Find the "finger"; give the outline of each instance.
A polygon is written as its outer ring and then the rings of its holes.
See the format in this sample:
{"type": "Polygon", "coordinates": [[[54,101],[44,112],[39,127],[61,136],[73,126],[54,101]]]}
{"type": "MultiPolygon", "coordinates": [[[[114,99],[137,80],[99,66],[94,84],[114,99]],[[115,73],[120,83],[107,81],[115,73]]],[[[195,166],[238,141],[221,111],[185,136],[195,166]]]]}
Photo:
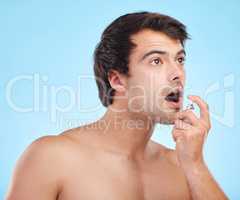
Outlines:
{"type": "Polygon", "coordinates": [[[194,102],[199,106],[200,110],[200,118],[208,121],[208,122],[210,121],[209,112],[209,107],[207,103],[200,97],[195,95],[189,95],[188,98],[194,102]]]}
{"type": "Polygon", "coordinates": [[[185,121],[178,119],[176,120],[175,120],[174,124],[175,124],[174,128],[177,129],[183,130],[187,130],[191,129],[192,126],[188,123],[185,122],[185,121]]]}
{"type": "Polygon", "coordinates": [[[183,130],[180,130],[174,129],[172,133],[173,138],[175,142],[176,142],[178,138],[183,137],[183,133],[184,135],[183,130]]]}
{"type": "Polygon", "coordinates": [[[175,142],[177,143],[175,144],[179,146],[181,144],[183,144],[184,139],[184,135],[180,135],[180,136],[176,138],[175,142]]]}
{"type": "Polygon", "coordinates": [[[185,110],[181,112],[177,113],[177,119],[183,120],[187,123],[188,123],[192,125],[197,125],[199,119],[197,117],[192,110],[188,109],[189,110],[185,110]]]}

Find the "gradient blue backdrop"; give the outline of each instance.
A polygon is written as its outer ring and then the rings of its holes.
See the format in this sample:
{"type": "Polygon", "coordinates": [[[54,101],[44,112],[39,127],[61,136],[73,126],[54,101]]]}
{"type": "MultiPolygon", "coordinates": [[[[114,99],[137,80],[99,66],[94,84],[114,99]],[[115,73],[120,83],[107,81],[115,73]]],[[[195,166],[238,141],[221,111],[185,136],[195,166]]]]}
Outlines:
{"type": "MultiPolygon", "coordinates": [[[[97,95],[97,90],[94,80],[86,79],[78,91],[78,76],[93,75],[93,67],[92,54],[103,30],[112,20],[125,13],[136,11],[156,11],[171,15],[185,23],[192,38],[187,44],[187,61],[186,65],[187,79],[186,93],[201,95],[209,104],[212,116],[212,128],[206,144],[204,154],[209,167],[217,180],[231,199],[240,199],[240,173],[239,143],[240,138],[239,117],[239,107],[238,100],[240,96],[240,69],[238,65],[240,56],[239,47],[240,16],[239,12],[240,4],[238,0],[220,1],[186,1],[169,1],[151,0],[139,1],[135,0],[109,1],[61,1],[51,0],[31,1],[26,0],[20,1],[2,1],[0,3],[0,92],[0,115],[1,119],[0,146],[0,199],[2,199],[6,191],[13,168],[17,160],[25,148],[34,140],[42,135],[57,134],[66,129],[85,122],[96,120],[104,113],[105,108],[98,106],[97,110],[90,112],[81,112],[75,105],[66,112],[55,112],[55,105],[66,106],[70,103],[69,93],[62,88],[56,97],[50,88],[68,87],[80,94],[81,106],[85,108],[100,105],[97,95]],[[14,109],[7,98],[11,81],[22,76],[33,77],[35,73],[34,81],[39,77],[40,81],[38,88],[40,96],[35,99],[39,104],[38,110],[23,113],[14,109]],[[48,91],[44,97],[43,93],[44,87],[48,91]]],[[[14,104],[24,107],[33,106],[33,80],[23,80],[16,83],[11,89],[10,97],[14,104]]],[[[152,138],[170,147],[174,146],[171,136],[171,126],[158,126],[152,138]]]]}

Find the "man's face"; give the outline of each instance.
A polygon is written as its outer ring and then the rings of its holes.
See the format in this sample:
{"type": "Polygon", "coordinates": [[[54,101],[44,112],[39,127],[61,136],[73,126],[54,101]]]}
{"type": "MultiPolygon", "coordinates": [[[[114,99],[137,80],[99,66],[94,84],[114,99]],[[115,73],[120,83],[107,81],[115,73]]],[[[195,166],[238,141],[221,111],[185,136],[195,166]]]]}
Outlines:
{"type": "Polygon", "coordinates": [[[131,76],[128,80],[127,90],[128,94],[128,109],[133,112],[142,112],[153,118],[157,122],[167,124],[173,124],[175,115],[182,108],[182,94],[185,81],[184,61],[185,57],[185,52],[180,41],[172,39],[163,33],[146,29],[134,35],[130,38],[137,46],[131,53],[129,59],[129,72],[131,76]],[[173,95],[168,94],[174,91],[173,95]],[[165,98],[168,96],[168,99],[165,98]]]}

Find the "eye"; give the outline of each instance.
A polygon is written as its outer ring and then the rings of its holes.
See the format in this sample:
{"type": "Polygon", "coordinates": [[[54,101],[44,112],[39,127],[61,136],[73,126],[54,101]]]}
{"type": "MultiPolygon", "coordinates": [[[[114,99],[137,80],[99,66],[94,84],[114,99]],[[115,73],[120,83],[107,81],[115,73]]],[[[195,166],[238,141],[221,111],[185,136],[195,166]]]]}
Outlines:
{"type": "Polygon", "coordinates": [[[185,62],[185,57],[179,57],[178,59],[177,57],[177,62],[180,64],[184,64],[185,62]]]}
{"type": "Polygon", "coordinates": [[[161,60],[158,58],[156,58],[152,60],[151,63],[151,64],[156,65],[161,64],[161,60]]]}

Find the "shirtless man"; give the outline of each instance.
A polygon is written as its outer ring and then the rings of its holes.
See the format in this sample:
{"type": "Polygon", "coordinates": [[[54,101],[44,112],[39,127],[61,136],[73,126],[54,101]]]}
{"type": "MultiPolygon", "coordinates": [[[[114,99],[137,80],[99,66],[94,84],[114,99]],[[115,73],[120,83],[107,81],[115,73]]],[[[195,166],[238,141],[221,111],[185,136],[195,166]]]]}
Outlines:
{"type": "Polygon", "coordinates": [[[197,117],[191,109],[182,110],[185,79],[184,62],[185,58],[184,43],[188,36],[184,25],[175,19],[158,13],[140,12],[124,15],[117,19],[104,30],[100,42],[96,48],[94,56],[94,70],[100,97],[102,104],[107,107],[107,111],[101,119],[86,125],[66,131],[56,136],[45,136],[37,139],[26,149],[17,163],[6,198],[8,200],[131,200],[185,200],[190,199],[213,200],[222,200],[227,198],[209,171],[204,160],[202,152],[205,139],[210,129],[210,123],[208,105],[198,96],[192,95],[188,98],[198,105],[200,109],[200,117],[197,117]],[[172,132],[173,139],[176,143],[176,149],[172,150],[150,140],[156,123],[167,124],[174,124],[172,132]]]}

